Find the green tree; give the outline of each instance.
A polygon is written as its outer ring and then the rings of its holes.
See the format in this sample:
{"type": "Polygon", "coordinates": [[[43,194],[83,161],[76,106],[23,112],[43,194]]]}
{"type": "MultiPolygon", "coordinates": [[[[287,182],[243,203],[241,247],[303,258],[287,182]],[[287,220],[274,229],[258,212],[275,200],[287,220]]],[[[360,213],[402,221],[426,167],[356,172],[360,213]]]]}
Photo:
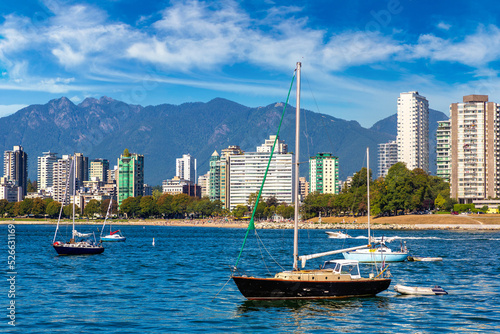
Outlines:
{"type": "Polygon", "coordinates": [[[189,204],[193,199],[193,198],[186,194],[177,194],[173,196],[172,203],[172,207],[175,214],[183,216],[187,213],[187,208],[189,204]]]}
{"type": "Polygon", "coordinates": [[[143,196],[140,201],[140,213],[142,217],[145,217],[156,216],[158,212],[156,202],[153,197],[154,196],[143,196]]]}
{"type": "Polygon", "coordinates": [[[19,211],[17,215],[30,215],[33,208],[33,199],[29,198],[25,198],[24,200],[20,202],[20,207],[19,211]]]}
{"type": "Polygon", "coordinates": [[[153,189],[152,195],[155,201],[159,201],[157,200],[162,196],[162,192],[161,187],[159,186],[157,187],[160,187],[160,189],[153,189]]]}
{"type": "Polygon", "coordinates": [[[268,198],[265,202],[267,207],[275,206],[275,207],[279,205],[280,204],[278,200],[275,196],[272,196],[268,198]]]}
{"type": "Polygon", "coordinates": [[[253,208],[257,200],[258,194],[260,192],[254,192],[256,193],[252,193],[249,195],[247,203],[250,208],[253,208]]]}
{"type": "Polygon", "coordinates": [[[32,182],[30,179],[28,179],[27,184],[27,191],[28,193],[37,192],[37,182],[36,180],[32,182]]]}
{"type": "Polygon", "coordinates": [[[446,205],[446,199],[440,194],[438,194],[434,202],[435,207],[436,207],[441,210],[444,210],[446,205]]]}
{"type": "Polygon", "coordinates": [[[247,211],[247,206],[242,205],[238,205],[233,209],[232,214],[234,217],[238,218],[238,219],[243,217],[247,211]]]}
{"type": "MultiPolygon", "coordinates": [[[[73,204],[69,204],[63,207],[63,213],[65,217],[69,217],[68,218],[73,216],[73,204]]],[[[81,212],[79,206],[75,205],[75,216],[77,215],[81,212]]]]}
{"type": "Polygon", "coordinates": [[[45,213],[46,208],[45,203],[41,198],[34,198],[33,201],[33,206],[31,212],[34,216],[43,216],[45,213]]]}
{"type": "Polygon", "coordinates": [[[120,208],[120,212],[124,214],[125,214],[128,219],[135,217],[140,211],[140,204],[141,196],[137,196],[139,197],[129,197],[127,198],[121,203],[120,208]]]}
{"type": "Polygon", "coordinates": [[[46,210],[45,212],[49,217],[53,218],[58,217],[60,211],[61,205],[61,203],[56,201],[52,201],[46,206],[46,210]]]}
{"type": "MultiPolygon", "coordinates": [[[[100,204],[100,208],[99,212],[102,217],[106,217],[106,215],[108,211],[109,204],[111,200],[112,199],[104,199],[100,204]]],[[[118,212],[118,205],[116,201],[112,201],[112,202],[109,214],[110,216],[112,215],[116,215],[118,212]]]]}
{"type": "Polygon", "coordinates": [[[172,205],[173,199],[173,195],[169,194],[163,194],[157,201],[157,206],[159,213],[165,217],[171,217],[174,213],[174,211],[172,205]]]}
{"type": "Polygon", "coordinates": [[[95,214],[99,213],[101,208],[100,207],[100,202],[95,199],[91,199],[84,208],[84,214],[87,218],[91,218],[93,219],[95,214]]]}
{"type": "Polygon", "coordinates": [[[2,217],[7,213],[8,213],[9,202],[5,199],[1,199],[0,202],[0,217],[2,217]]]}
{"type": "Polygon", "coordinates": [[[22,206],[22,202],[15,202],[12,208],[11,212],[15,217],[22,216],[23,214],[22,206]]]}

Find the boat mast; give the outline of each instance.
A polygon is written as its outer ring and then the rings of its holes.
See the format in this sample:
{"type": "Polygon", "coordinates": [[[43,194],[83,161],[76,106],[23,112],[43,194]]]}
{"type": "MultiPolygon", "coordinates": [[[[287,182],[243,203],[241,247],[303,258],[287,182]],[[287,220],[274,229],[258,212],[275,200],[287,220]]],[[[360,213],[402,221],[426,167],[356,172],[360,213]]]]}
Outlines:
{"type": "Polygon", "coordinates": [[[293,259],[294,257],[293,268],[294,270],[298,270],[298,232],[299,210],[299,191],[298,187],[299,183],[299,159],[300,137],[300,90],[301,76],[300,78],[301,70],[301,62],[297,62],[297,78],[296,109],[296,129],[295,152],[295,168],[294,191],[294,201],[295,205],[294,216],[294,248],[293,259]]]}
{"type": "MultiPolygon", "coordinates": [[[[73,160],[72,162],[74,167],[73,170],[73,177],[72,181],[73,187],[73,213],[72,217],[73,223],[73,232],[72,230],[73,237],[74,239],[75,225],[75,208],[76,194],[75,190],[76,186],[76,170],[75,165],[76,155],[73,156],[73,160]]],[[[71,171],[71,168],[70,169],[71,171]]]]}
{"type": "Polygon", "coordinates": [[[367,147],[367,197],[368,217],[368,244],[371,244],[371,240],[370,223],[370,178],[369,159],[369,147],[367,147]]]}

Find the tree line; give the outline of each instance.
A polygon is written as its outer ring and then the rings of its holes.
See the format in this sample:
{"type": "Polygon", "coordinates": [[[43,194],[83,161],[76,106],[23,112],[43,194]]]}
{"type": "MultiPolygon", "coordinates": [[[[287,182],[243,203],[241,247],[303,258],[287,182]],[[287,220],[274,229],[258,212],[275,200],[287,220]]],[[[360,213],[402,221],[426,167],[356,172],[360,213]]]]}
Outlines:
{"type": "MultiPolygon", "coordinates": [[[[449,183],[436,176],[432,176],[420,169],[408,170],[403,162],[398,162],[390,168],[386,177],[373,180],[370,169],[370,203],[371,215],[394,215],[413,212],[421,212],[431,210],[451,211],[457,202],[450,197],[449,183]]],[[[359,172],[355,173],[352,179],[350,187],[344,187],[339,194],[321,194],[314,192],[308,195],[304,202],[302,210],[303,215],[306,219],[317,216],[321,213],[322,216],[348,215],[366,215],[368,210],[367,198],[367,168],[362,168],[359,172]]]]}
{"type": "MultiPolygon", "coordinates": [[[[370,195],[372,215],[394,215],[419,211],[435,210],[452,211],[457,202],[450,198],[449,184],[436,176],[432,176],[420,169],[408,170],[404,163],[399,162],[390,168],[386,177],[373,180],[370,170],[370,195]]],[[[127,218],[183,218],[187,217],[200,218],[231,215],[236,218],[240,218],[251,215],[258,193],[251,194],[246,205],[239,205],[231,212],[223,208],[223,203],[219,201],[211,201],[206,197],[200,199],[183,194],[163,194],[156,188],[152,196],[139,196],[126,198],[118,209],[115,201],[111,213],[123,215],[127,218]]],[[[300,209],[303,220],[318,216],[353,215],[366,215],[368,210],[367,199],[367,168],[362,168],[359,172],[355,173],[349,187],[345,187],[339,194],[321,194],[314,192],[308,195],[300,209]]],[[[12,203],[0,199],[0,216],[27,216],[56,218],[61,208],[61,203],[48,199],[34,198],[12,203]]],[[[261,199],[257,206],[255,219],[267,219],[276,215],[287,219],[293,217],[294,206],[278,202],[275,197],[261,199]]],[[[90,218],[99,215],[105,217],[110,200],[98,201],[93,199],[84,208],[83,215],[90,218]]],[[[63,216],[70,217],[72,213],[72,205],[68,205],[63,208],[63,216]]],[[[75,212],[81,212],[79,208],[75,212]]]]}

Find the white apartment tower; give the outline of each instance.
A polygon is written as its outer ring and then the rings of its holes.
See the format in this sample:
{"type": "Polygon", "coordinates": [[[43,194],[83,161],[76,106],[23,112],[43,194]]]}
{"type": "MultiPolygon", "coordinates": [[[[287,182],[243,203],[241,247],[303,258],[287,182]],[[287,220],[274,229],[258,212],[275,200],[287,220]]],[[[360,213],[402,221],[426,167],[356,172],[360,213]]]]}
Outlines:
{"type": "Polygon", "coordinates": [[[196,160],[189,154],[184,154],[182,158],[176,158],[176,176],[181,179],[189,181],[193,183],[197,182],[196,177],[196,160]]]}
{"type": "Polygon", "coordinates": [[[58,161],[57,153],[52,152],[43,152],[43,156],[38,157],[37,180],[38,180],[37,184],[39,190],[47,190],[52,188],[53,184],[54,168],[54,164],[58,161]]]}
{"type": "Polygon", "coordinates": [[[474,200],[500,197],[499,167],[500,149],[499,120],[500,104],[488,101],[488,95],[469,95],[463,97],[463,103],[454,103],[450,104],[451,150],[451,197],[456,199],[461,203],[470,203],[474,200]]]}
{"type": "Polygon", "coordinates": [[[70,197],[73,191],[74,185],[72,181],[72,176],[74,172],[74,168],[71,168],[73,157],[69,155],[63,155],[61,159],[58,159],[54,165],[53,184],[53,199],[57,201],[66,205],[70,203],[70,197]]]}
{"type": "Polygon", "coordinates": [[[265,143],[258,147],[257,148],[257,152],[262,153],[270,153],[274,144],[275,140],[276,140],[276,144],[274,151],[274,152],[283,153],[287,153],[287,144],[285,144],[284,140],[276,139],[276,135],[271,135],[270,138],[265,140],[265,143]]]}
{"type": "MultiPolygon", "coordinates": [[[[251,194],[258,192],[262,184],[263,178],[268,164],[272,146],[266,145],[266,143],[257,150],[264,150],[261,152],[248,152],[244,154],[231,155],[229,161],[229,175],[228,179],[230,192],[229,193],[229,200],[225,207],[232,210],[239,205],[248,205],[248,199],[251,194]],[[261,149],[268,146],[268,151],[261,149]]],[[[262,201],[274,196],[280,203],[284,202],[288,204],[293,204],[293,176],[292,161],[293,155],[286,153],[286,146],[283,142],[275,151],[269,167],[268,173],[262,194],[262,201]]],[[[272,136],[270,140],[274,140],[272,136]]]]}
{"type": "Polygon", "coordinates": [[[401,93],[397,103],[397,139],[398,161],[405,163],[408,169],[412,170],[416,168],[420,168],[427,172],[429,171],[429,107],[427,99],[419,94],[417,90],[405,93],[401,93]]]}
{"type": "Polygon", "coordinates": [[[378,177],[383,177],[387,176],[389,170],[392,166],[398,162],[398,147],[396,141],[391,141],[387,143],[382,143],[378,145],[378,177]]]}

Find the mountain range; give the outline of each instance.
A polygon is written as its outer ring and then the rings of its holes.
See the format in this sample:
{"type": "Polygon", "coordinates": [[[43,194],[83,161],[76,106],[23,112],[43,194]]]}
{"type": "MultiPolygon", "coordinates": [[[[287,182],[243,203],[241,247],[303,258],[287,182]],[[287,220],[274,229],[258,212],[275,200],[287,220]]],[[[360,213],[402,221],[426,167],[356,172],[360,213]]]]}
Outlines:
{"type": "MultiPolygon", "coordinates": [[[[34,181],[37,177],[37,158],[47,151],[56,152],[60,155],[80,152],[91,159],[102,158],[110,160],[110,166],[114,166],[125,148],[132,152],[145,155],[145,182],[154,186],[175,176],[175,159],[189,153],[197,160],[197,175],[205,174],[208,170],[210,157],[215,150],[219,152],[230,145],[238,145],[244,151],[255,152],[257,147],[277,131],[284,104],[274,103],[264,107],[250,108],[228,100],[217,98],[205,103],[200,102],[177,105],[165,104],[154,106],[131,105],[108,97],[86,99],[77,105],[64,96],[42,105],[31,105],[0,119],[0,151],[12,150],[14,145],[21,145],[28,156],[28,176],[34,181]]],[[[383,119],[368,129],[361,126],[358,122],[345,120],[303,109],[301,120],[301,134],[300,161],[304,161],[319,152],[329,152],[339,157],[340,178],[344,179],[366,166],[365,147],[370,147],[370,165],[376,177],[377,174],[377,144],[395,140],[397,124],[395,115],[383,119]]],[[[279,139],[286,141],[290,152],[295,151],[295,108],[287,105],[279,139]]],[[[435,173],[435,134],[438,120],[449,119],[443,112],[429,110],[430,130],[431,173],[435,173]]],[[[308,176],[308,164],[301,164],[301,176],[308,176]]]]}

